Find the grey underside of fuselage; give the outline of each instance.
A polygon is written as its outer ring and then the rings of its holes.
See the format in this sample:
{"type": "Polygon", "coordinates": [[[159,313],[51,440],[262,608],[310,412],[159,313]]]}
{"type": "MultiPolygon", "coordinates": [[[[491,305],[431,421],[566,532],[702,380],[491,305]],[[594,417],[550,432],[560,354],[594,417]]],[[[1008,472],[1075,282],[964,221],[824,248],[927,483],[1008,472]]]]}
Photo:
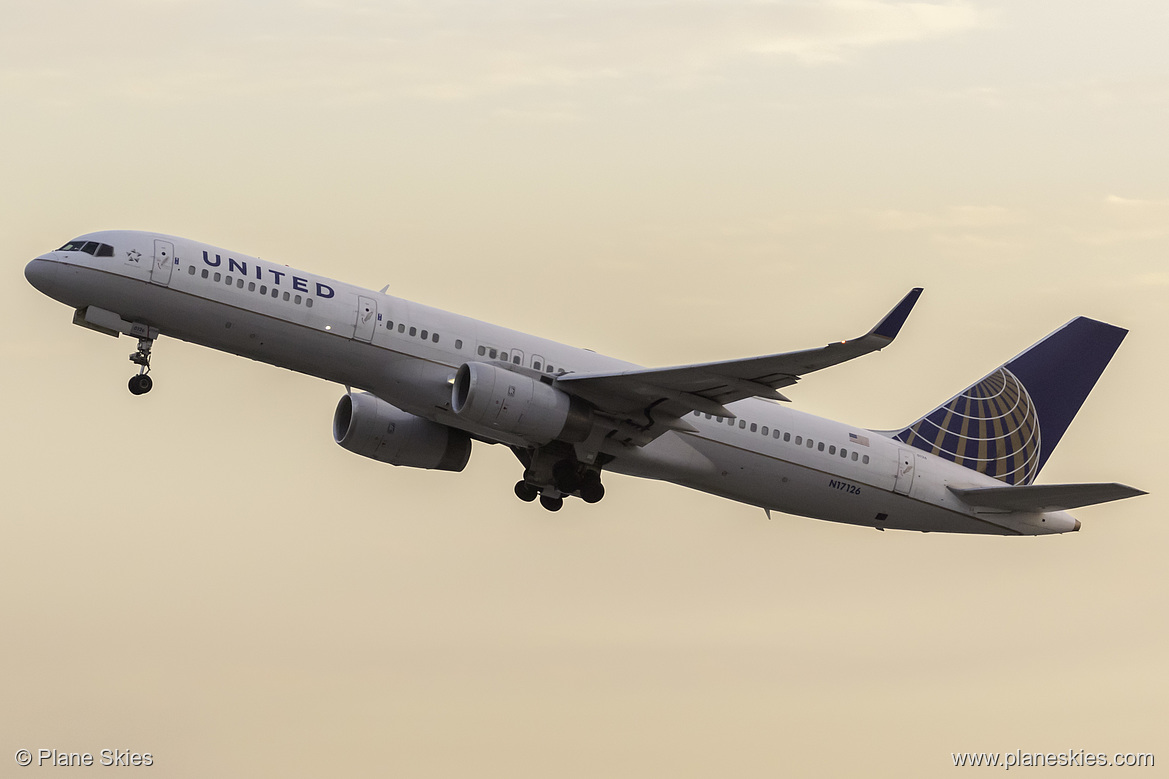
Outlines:
{"type": "Polygon", "coordinates": [[[644,447],[627,450],[607,468],[629,475],[660,480],[775,511],[811,518],[886,529],[980,534],[1019,535],[1016,529],[994,523],[993,519],[976,517],[893,492],[858,480],[856,492],[834,488],[841,480],[831,472],[696,435],[672,432],[664,435],[644,447]]]}

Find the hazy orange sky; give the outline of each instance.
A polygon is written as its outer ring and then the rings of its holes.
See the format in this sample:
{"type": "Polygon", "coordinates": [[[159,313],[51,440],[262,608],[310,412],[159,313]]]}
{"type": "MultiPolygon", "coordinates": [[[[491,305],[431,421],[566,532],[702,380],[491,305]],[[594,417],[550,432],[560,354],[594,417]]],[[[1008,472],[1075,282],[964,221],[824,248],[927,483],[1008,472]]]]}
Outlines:
{"type": "Polygon", "coordinates": [[[937,776],[953,771],[952,751],[1151,752],[1169,764],[1167,526],[1161,485],[1169,279],[1169,10],[1160,2],[460,2],[0,1],[0,230],[13,298],[0,311],[7,435],[0,585],[0,775],[34,775],[10,761],[18,748],[152,752],[155,775],[494,777],[937,776]],[[1074,316],[1089,315],[1132,330],[1039,481],[1121,481],[1152,495],[1079,511],[1079,534],[1021,539],[885,533],[762,512],[673,486],[610,476],[601,505],[572,501],[555,517],[512,496],[520,465],[506,449],[478,445],[462,475],[380,466],[333,445],[329,421],[343,387],[167,339],[156,344],[150,396],[126,392],[133,343],[70,326],[71,312],[24,282],[25,262],[88,230],[147,229],[189,237],[654,366],[807,348],[864,332],[913,285],[927,290],[894,347],[811,377],[787,391],[797,408],[881,430],[911,421],[1074,316]]]}

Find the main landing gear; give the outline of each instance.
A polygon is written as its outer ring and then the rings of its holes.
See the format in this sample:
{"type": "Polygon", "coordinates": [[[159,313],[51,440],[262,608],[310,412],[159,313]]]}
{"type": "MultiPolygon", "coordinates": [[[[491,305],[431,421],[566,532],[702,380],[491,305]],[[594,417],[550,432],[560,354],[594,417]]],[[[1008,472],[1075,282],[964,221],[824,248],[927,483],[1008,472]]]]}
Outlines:
{"type": "Polygon", "coordinates": [[[538,452],[524,474],[524,479],[516,483],[514,490],[517,497],[526,502],[534,502],[538,497],[542,507],[551,512],[559,511],[563,506],[565,497],[577,495],[588,504],[598,503],[604,496],[605,490],[601,482],[600,469],[584,465],[573,459],[560,459],[550,466],[538,452]]]}
{"type": "Polygon", "coordinates": [[[139,373],[130,379],[128,385],[129,391],[135,395],[141,395],[150,391],[154,383],[149,375],[151,351],[153,339],[145,337],[139,337],[136,353],[129,354],[129,360],[140,367],[139,373]]]}

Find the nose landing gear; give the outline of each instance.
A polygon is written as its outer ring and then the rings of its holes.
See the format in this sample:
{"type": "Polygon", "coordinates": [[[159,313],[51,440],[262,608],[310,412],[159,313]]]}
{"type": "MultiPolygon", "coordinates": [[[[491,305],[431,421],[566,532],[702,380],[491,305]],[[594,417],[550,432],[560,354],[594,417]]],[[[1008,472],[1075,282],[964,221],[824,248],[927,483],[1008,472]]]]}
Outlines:
{"type": "Polygon", "coordinates": [[[154,339],[147,337],[139,337],[136,352],[129,355],[129,360],[140,367],[139,374],[130,378],[128,385],[129,391],[135,395],[142,395],[152,390],[153,382],[149,375],[151,351],[154,339]]]}

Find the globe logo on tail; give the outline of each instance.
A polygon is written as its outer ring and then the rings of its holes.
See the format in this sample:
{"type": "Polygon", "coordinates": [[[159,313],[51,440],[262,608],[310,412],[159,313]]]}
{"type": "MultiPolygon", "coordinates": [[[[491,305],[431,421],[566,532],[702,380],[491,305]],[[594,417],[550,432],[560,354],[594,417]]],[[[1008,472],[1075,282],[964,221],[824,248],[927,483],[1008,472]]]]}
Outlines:
{"type": "Polygon", "coordinates": [[[900,441],[1013,485],[1031,484],[1038,472],[1041,452],[1040,428],[1035,404],[1021,381],[1003,366],[895,436],[900,441]]]}

